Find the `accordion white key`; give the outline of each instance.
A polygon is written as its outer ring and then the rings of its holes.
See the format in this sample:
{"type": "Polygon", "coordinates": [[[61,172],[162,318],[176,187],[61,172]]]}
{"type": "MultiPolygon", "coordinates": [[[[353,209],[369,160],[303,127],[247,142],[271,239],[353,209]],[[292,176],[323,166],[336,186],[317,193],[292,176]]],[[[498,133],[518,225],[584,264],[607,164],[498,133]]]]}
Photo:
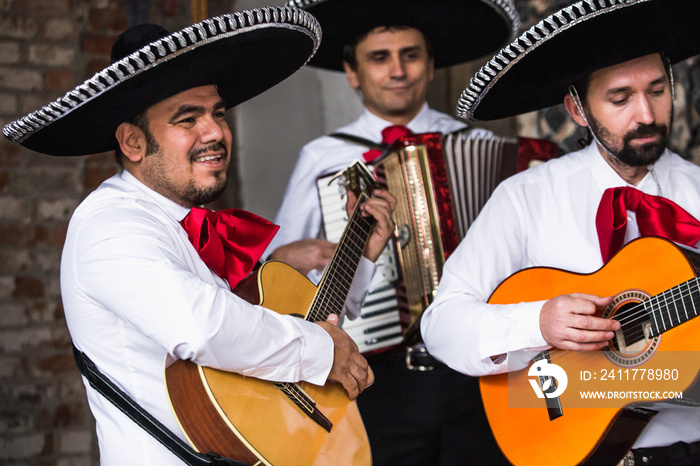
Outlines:
{"type": "MultiPolygon", "coordinates": [[[[418,323],[421,315],[434,298],[445,260],[455,248],[499,182],[537,160],[545,160],[560,155],[557,146],[544,140],[505,138],[479,130],[467,129],[445,135],[434,133],[407,136],[398,140],[374,165],[377,178],[398,200],[394,215],[397,226],[396,237],[387,247],[377,263],[384,278],[379,285],[370,291],[358,319],[344,322],[343,327],[358,345],[361,352],[371,353],[414,342],[418,337],[418,323]]],[[[347,221],[343,191],[333,174],[317,180],[322,211],[325,235],[328,240],[337,242],[347,221]]]]}

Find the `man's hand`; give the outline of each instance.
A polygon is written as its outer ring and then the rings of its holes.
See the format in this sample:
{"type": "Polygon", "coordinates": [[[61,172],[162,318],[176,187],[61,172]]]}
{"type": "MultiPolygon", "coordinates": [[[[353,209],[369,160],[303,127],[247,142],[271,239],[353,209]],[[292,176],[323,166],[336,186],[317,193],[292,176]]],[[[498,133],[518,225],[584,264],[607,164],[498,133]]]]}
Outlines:
{"type": "MultiPolygon", "coordinates": [[[[376,221],[372,232],[364,251],[364,256],[373,262],[377,260],[386,246],[389,239],[394,235],[395,229],[395,225],[392,215],[393,211],[396,206],[396,198],[384,189],[375,189],[372,193],[372,197],[366,200],[360,207],[362,215],[374,217],[376,221]]],[[[356,201],[356,197],[353,192],[348,191],[348,196],[347,207],[348,212],[352,212],[356,201]]]]}
{"type": "Polygon", "coordinates": [[[334,253],[336,248],[337,244],[329,241],[318,239],[302,239],[277,248],[271,255],[270,259],[281,261],[295,268],[304,275],[308,275],[311,270],[315,269],[319,271],[323,270],[334,253]]]}
{"type": "Polygon", "coordinates": [[[356,344],[342,329],[338,328],[338,316],[331,314],[326,322],[316,322],[332,337],[334,344],[334,353],[333,364],[327,380],[340,383],[346,390],[350,399],[353,400],[366,388],[369,378],[369,367],[367,362],[364,357],[360,354],[356,344]]]}
{"type": "Polygon", "coordinates": [[[619,330],[620,326],[619,322],[594,316],[597,308],[606,306],[612,302],[612,297],[600,297],[593,295],[573,293],[575,294],[558,296],[545,303],[540,314],[540,326],[544,339],[552,346],[560,349],[577,351],[584,350],[596,350],[605,347],[614,336],[614,331],[619,330]]]}

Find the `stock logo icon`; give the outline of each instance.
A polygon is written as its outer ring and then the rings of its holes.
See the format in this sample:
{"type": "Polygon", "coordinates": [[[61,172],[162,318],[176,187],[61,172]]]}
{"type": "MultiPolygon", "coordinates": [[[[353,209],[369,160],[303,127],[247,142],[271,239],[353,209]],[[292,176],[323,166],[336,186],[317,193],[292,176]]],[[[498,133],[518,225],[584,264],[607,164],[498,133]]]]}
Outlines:
{"type": "Polygon", "coordinates": [[[528,379],[535,393],[538,398],[557,398],[563,394],[568,384],[568,378],[566,372],[559,366],[548,361],[548,359],[542,359],[535,362],[530,368],[528,372],[528,377],[535,377],[535,379],[531,378],[528,379]]]}

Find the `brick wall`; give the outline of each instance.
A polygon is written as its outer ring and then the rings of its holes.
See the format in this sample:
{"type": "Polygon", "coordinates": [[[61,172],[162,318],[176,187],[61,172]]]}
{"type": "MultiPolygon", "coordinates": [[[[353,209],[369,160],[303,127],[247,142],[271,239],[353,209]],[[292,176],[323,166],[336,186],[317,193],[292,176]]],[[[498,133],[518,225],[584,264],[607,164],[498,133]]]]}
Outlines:
{"type": "MultiPolygon", "coordinates": [[[[90,465],[99,463],[93,420],[86,403],[84,387],[72,360],[69,335],[65,323],[59,289],[59,261],[68,220],[80,201],[103,180],[117,171],[112,153],[85,157],[50,157],[34,153],[8,141],[3,136],[0,140],[0,464],[11,466],[48,465],[90,465]]],[[[0,0],[0,126],[34,110],[59,97],[109,63],[109,53],[114,37],[131,24],[148,20],[160,23],[172,31],[191,24],[190,0],[0,0]]],[[[224,13],[233,1],[209,1],[209,14],[224,13]]]]}

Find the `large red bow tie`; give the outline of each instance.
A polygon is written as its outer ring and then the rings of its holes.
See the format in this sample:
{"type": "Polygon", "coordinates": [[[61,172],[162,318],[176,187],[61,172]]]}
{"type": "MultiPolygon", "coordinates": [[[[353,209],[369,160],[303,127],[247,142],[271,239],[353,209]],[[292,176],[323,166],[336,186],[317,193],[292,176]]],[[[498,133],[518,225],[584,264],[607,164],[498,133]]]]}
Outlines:
{"type": "Polygon", "coordinates": [[[252,271],[257,262],[280,227],[261,217],[243,210],[235,209],[227,209],[215,212],[208,209],[194,207],[181,223],[188,235],[189,239],[207,266],[219,276],[226,279],[232,289],[252,271]]]}
{"type": "MultiPolygon", "coordinates": [[[[387,145],[391,144],[401,137],[413,134],[411,130],[404,126],[398,125],[386,127],[382,131],[382,143],[387,145]]],[[[370,162],[381,156],[383,152],[377,149],[371,149],[363,154],[365,162],[370,162]]]]}
{"type": "Polygon", "coordinates": [[[641,236],[655,235],[663,237],[675,242],[693,247],[700,241],[700,222],[684,209],[672,201],[662,197],[650,195],[631,187],[618,187],[606,189],[601,200],[596,217],[596,226],[598,234],[602,258],[606,262],[620,249],[624,241],[627,222],[627,210],[634,211],[641,236]]]}

